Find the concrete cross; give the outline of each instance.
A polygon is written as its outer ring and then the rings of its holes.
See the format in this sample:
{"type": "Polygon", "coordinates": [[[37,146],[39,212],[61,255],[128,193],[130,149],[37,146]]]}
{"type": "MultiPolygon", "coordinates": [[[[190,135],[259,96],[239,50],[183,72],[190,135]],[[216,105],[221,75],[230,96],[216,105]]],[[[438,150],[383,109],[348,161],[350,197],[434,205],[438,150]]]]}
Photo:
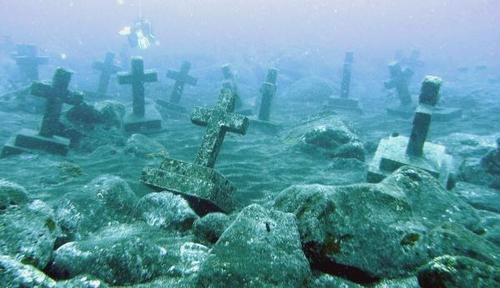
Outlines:
{"type": "Polygon", "coordinates": [[[278,70],[273,68],[268,70],[266,79],[261,88],[261,92],[262,96],[259,110],[258,119],[264,121],[269,121],[270,117],[271,106],[272,100],[276,92],[276,85],[278,70]]]}
{"type": "Polygon", "coordinates": [[[413,74],[412,70],[408,68],[402,69],[400,64],[397,62],[393,62],[388,65],[391,79],[384,84],[387,89],[395,88],[399,97],[401,106],[405,106],[410,105],[412,101],[408,86],[409,86],[409,81],[413,74]]]}
{"type": "Polygon", "coordinates": [[[202,108],[196,108],[192,115],[191,120],[194,124],[207,127],[206,132],[203,138],[202,143],[198,151],[194,164],[211,168],[213,168],[217,157],[221,148],[226,132],[231,132],[243,135],[245,134],[249,124],[248,118],[238,114],[234,113],[235,105],[235,96],[230,89],[222,89],[216,107],[212,109],[202,108]]]}
{"type": "Polygon", "coordinates": [[[343,68],[343,73],[341,85],[341,91],[340,98],[345,98],[345,99],[349,98],[350,87],[351,79],[351,75],[353,59],[353,52],[348,52],[345,54],[345,58],[343,68]]]}
{"type": "Polygon", "coordinates": [[[419,100],[419,105],[416,111],[413,122],[413,126],[406,152],[410,156],[415,156],[419,157],[423,155],[423,149],[431,122],[432,112],[439,99],[439,92],[442,81],[439,77],[431,76],[426,76],[422,84],[419,100]]]}
{"type": "Polygon", "coordinates": [[[118,81],[120,85],[127,84],[132,85],[133,105],[133,115],[140,117],[144,117],[145,111],[145,104],[144,83],[151,82],[156,82],[158,79],[157,72],[150,70],[144,71],[144,65],[142,57],[133,57],[131,60],[131,73],[123,72],[118,72],[118,81]]]}
{"type": "Polygon", "coordinates": [[[223,79],[224,77],[223,87],[227,87],[227,86],[229,82],[230,88],[235,96],[236,100],[236,108],[242,107],[242,103],[238,93],[238,89],[234,75],[231,69],[230,64],[226,64],[222,66],[223,79]]]}
{"type": "Polygon", "coordinates": [[[170,103],[177,104],[179,103],[185,86],[186,84],[194,86],[197,84],[197,79],[193,77],[188,75],[191,66],[190,62],[185,61],[182,65],[180,71],[176,71],[170,70],[167,73],[167,77],[176,81],[172,92],[170,98],[170,103]]]}
{"type": "Polygon", "coordinates": [[[101,95],[106,95],[111,75],[116,74],[121,68],[114,64],[115,53],[109,52],[105,56],[105,60],[102,62],[93,62],[93,69],[100,71],[101,73],[99,80],[98,88],[97,92],[101,95]]]}
{"type": "Polygon", "coordinates": [[[31,94],[35,96],[46,98],[46,107],[39,133],[39,135],[46,137],[51,137],[60,133],[62,125],[59,121],[60,116],[62,111],[62,107],[64,103],[72,105],[77,105],[83,102],[83,93],[69,91],[68,88],[71,78],[72,73],[62,68],[58,68],[54,73],[51,85],[40,82],[34,82],[31,87],[31,94]]]}
{"type": "Polygon", "coordinates": [[[17,64],[24,75],[31,81],[35,81],[39,79],[39,75],[38,66],[43,65],[48,63],[48,57],[41,57],[37,56],[38,50],[36,46],[32,45],[17,45],[16,49],[17,51],[15,58],[17,64]]]}

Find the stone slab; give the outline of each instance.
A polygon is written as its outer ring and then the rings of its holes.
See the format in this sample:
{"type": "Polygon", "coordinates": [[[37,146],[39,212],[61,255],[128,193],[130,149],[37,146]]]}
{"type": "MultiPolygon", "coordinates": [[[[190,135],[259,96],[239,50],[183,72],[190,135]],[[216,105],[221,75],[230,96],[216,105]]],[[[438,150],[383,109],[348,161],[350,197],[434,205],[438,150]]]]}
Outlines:
{"type": "Polygon", "coordinates": [[[397,106],[395,107],[391,107],[387,108],[387,112],[389,115],[396,116],[404,118],[410,118],[414,115],[416,108],[416,106],[411,106],[405,107],[397,106]]]}
{"type": "Polygon", "coordinates": [[[130,111],[124,116],[123,122],[124,130],[128,133],[140,133],[144,134],[153,133],[161,131],[162,127],[162,120],[161,116],[157,110],[151,105],[146,106],[145,116],[141,117],[135,115],[130,111]]]}
{"type": "Polygon", "coordinates": [[[50,138],[46,137],[40,136],[37,131],[29,129],[22,129],[18,134],[11,138],[3,148],[2,152],[0,157],[6,157],[10,155],[25,153],[32,153],[36,151],[44,151],[52,154],[65,155],[67,154],[69,150],[70,140],[62,137],[54,136],[50,138]]]}
{"type": "Polygon", "coordinates": [[[182,161],[168,158],[161,164],[160,168],[145,168],[142,173],[141,180],[143,183],[158,191],[165,190],[182,195],[190,204],[193,209],[201,216],[211,212],[230,212],[233,207],[233,195],[236,189],[230,181],[214,169],[189,163],[182,161]]]}
{"type": "Polygon", "coordinates": [[[435,121],[444,122],[453,120],[461,118],[463,113],[463,110],[459,108],[450,108],[436,107],[433,112],[432,116],[432,120],[435,121]]]}
{"type": "Polygon", "coordinates": [[[330,98],[327,105],[326,104],[325,109],[332,110],[343,110],[352,111],[360,113],[362,113],[362,111],[359,105],[359,101],[357,99],[345,98],[330,98]]]}
{"type": "Polygon", "coordinates": [[[452,180],[450,176],[450,171],[452,164],[452,157],[446,153],[446,147],[442,145],[426,142],[423,149],[424,157],[412,157],[406,154],[406,147],[410,138],[403,136],[398,136],[382,139],[379,144],[376,152],[368,168],[367,180],[371,183],[378,183],[393,172],[399,168],[406,165],[418,168],[428,172],[440,181],[443,186],[449,188],[452,184],[452,180]]]}
{"type": "Polygon", "coordinates": [[[240,114],[245,116],[249,116],[253,115],[253,110],[249,108],[247,109],[242,109],[235,112],[238,114],[240,114]]]}
{"type": "Polygon", "coordinates": [[[249,128],[251,129],[256,128],[254,129],[258,129],[261,131],[272,133],[276,133],[283,129],[282,125],[279,124],[271,121],[265,121],[253,118],[249,118],[250,124],[249,128]]]}

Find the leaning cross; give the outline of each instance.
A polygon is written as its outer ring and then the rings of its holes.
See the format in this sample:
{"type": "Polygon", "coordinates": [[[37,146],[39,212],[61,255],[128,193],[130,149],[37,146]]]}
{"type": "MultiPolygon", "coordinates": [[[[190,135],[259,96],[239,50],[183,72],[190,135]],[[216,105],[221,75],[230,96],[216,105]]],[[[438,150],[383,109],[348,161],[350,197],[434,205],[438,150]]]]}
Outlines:
{"type": "Polygon", "coordinates": [[[119,84],[132,84],[133,106],[133,115],[140,117],[144,117],[145,113],[145,102],[144,87],[144,83],[149,82],[155,82],[158,80],[157,73],[150,70],[144,71],[144,65],[142,57],[133,57],[131,61],[131,73],[121,72],[118,73],[118,78],[119,84]]]}
{"type": "Polygon", "coordinates": [[[224,81],[224,86],[222,87],[227,87],[228,83],[230,86],[230,88],[235,96],[236,100],[235,101],[236,108],[241,107],[242,103],[238,93],[238,89],[234,75],[229,64],[226,64],[222,66],[222,70],[224,81]]]}
{"type": "Polygon", "coordinates": [[[401,106],[406,106],[411,104],[411,96],[408,88],[410,79],[413,74],[412,70],[408,68],[402,69],[398,62],[393,62],[388,65],[391,79],[384,84],[387,89],[395,88],[399,97],[401,106]]]}
{"type": "Polygon", "coordinates": [[[105,60],[102,62],[96,62],[92,65],[95,70],[102,71],[99,79],[98,90],[97,92],[101,95],[105,95],[107,91],[111,75],[117,73],[120,69],[120,67],[114,64],[115,53],[109,52],[105,54],[105,60]]]}
{"type": "Polygon", "coordinates": [[[243,135],[245,134],[249,124],[248,118],[238,114],[234,113],[235,105],[235,96],[230,89],[222,89],[222,90],[215,108],[211,109],[203,108],[196,108],[192,115],[191,120],[194,124],[202,126],[207,126],[206,132],[203,138],[202,142],[195,159],[194,164],[211,168],[213,168],[224,139],[226,132],[231,132],[243,135]]]}
{"type": "Polygon", "coordinates": [[[270,112],[272,100],[276,92],[276,85],[278,69],[270,68],[268,72],[266,79],[261,88],[262,97],[258,117],[259,120],[265,121],[269,121],[270,117],[270,112]]]}
{"type": "Polygon", "coordinates": [[[343,68],[343,76],[341,84],[341,91],[340,98],[349,98],[350,87],[351,79],[351,75],[353,59],[353,52],[347,52],[345,56],[345,58],[343,68]]]}
{"type": "Polygon", "coordinates": [[[177,104],[179,103],[184,89],[185,84],[195,86],[197,83],[197,79],[193,77],[188,75],[191,65],[188,61],[183,63],[179,72],[171,70],[167,71],[167,77],[176,81],[170,98],[170,103],[177,104]]]}
{"type": "Polygon", "coordinates": [[[35,96],[46,98],[46,108],[39,133],[40,136],[51,137],[59,133],[61,125],[59,119],[62,111],[62,107],[64,103],[72,105],[79,105],[83,100],[83,93],[69,91],[68,88],[72,73],[62,68],[59,68],[55,71],[51,85],[45,84],[41,82],[34,82],[31,87],[31,94],[35,96]]]}
{"type": "Polygon", "coordinates": [[[419,157],[423,155],[423,149],[431,122],[432,112],[439,99],[439,92],[442,81],[439,77],[431,76],[426,76],[422,84],[419,100],[419,105],[415,113],[411,135],[409,140],[406,152],[409,156],[415,156],[419,157]]]}
{"type": "Polygon", "coordinates": [[[48,57],[41,57],[37,56],[38,50],[36,46],[32,45],[17,45],[16,50],[17,50],[17,54],[15,58],[17,64],[20,68],[22,72],[26,75],[29,80],[35,81],[39,79],[39,75],[38,66],[43,65],[48,63],[48,57]]]}

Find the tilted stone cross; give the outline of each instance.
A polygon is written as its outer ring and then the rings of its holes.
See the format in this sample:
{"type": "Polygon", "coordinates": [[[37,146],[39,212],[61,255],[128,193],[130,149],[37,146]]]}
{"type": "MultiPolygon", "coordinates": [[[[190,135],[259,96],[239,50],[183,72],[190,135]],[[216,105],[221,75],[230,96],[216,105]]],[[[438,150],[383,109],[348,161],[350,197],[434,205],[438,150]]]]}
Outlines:
{"type": "Polygon", "coordinates": [[[15,59],[17,64],[21,70],[26,76],[30,81],[35,81],[39,79],[39,73],[38,66],[43,65],[48,63],[48,57],[43,57],[37,56],[38,50],[36,46],[32,45],[17,45],[16,49],[17,51],[15,59]]]}
{"type": "Polygon", "coordinates": [[[351,79],[351,75],[353,59],[353,52],[347,52],[345,56],[345,58],[343,68],[343,73],[341,85],[341,92],[340,97],[343,98],[349,98],[350,87],[351,79]]]}
{"type": "Polygon", "coordinates": [[[114,64],[115,53],[109,52],[105,56],[105,60],[102,62],[96,62],[93,64],[93,68],[101,72],[99,80],[98,88],[97,92],[101,95],[106,95],[111,75],[116,74],[120,69],[120,67],[114,64]]]}
{"type": "Polygon", "coordinates": [[[399,97],[401,106],[405,106],[410,105],[412,101],[410,93],[408,88],[410,79],[413,74],[412,70],[408,68],[402,69],[400,64],[397,62],[393,62],[388,65],[391,79],[384,84],[387,89],[395,88],[399,97]]]}
{"type": "Polygon", "coordinates": [[[236,109],[242,106],[242,104],[241,100],[239,96],[238,89],[234,75],[229,64],[226,64],[221,67],[222,71],[224,80],[223,85],[227,85],[222,87],[227,87],[228,83],[230,86],[230,88],[235,96],[236,109]]]}
{"type": "Polygon", "coordinates": [[[276,92],[276,85],[278,69],[271,68],[268,71],[266,79],[261,88],[261,92],[262,96],[261,101],[258,117],[259,120],[265,121],[269,121],[270,117],[270,113],[272,100],[276,92]]]}
{"type": "Polygon", "coordinates": [[[439,92],[442,81],[439,77],[431,76],[426,76],[422,84],[419,100],[419,105],[415,114],[413,122],[413,126],[406,152],[409,156],[415,156],[419,157],[423,155],[423,149],[431,122],[432,112],[433,109],[436,105],[439,99],[439,92]]]}
{"type": "Polygon", "coordinates": [[[72,73],[62,68],[59,68],[55,71],[51,85],[40,82],[34,82],[31,87],[31,94],[35,96],[46,98],[46,108],[39,133],[39,135],[46,137],[51,137],[60,133],[62,124],[59,121],[60,116],[62,111],[62,107],[64,103],[72,105],[77,105],[83,102],[83,94],[76,92],[69,91],[68,88],[71,78],[72,73]]]}
{"type": "Polygon", "coordinates": [[[231,132],[243,135],[245,134],[249,124],[248,118],[238,114],[234,113],[235,105],[235,96],[231,90],[224,88],[222,90],[215,108],[211,109],[205,108],[196,108],[192,115],[191,120],[194,124],[207,127],[206,132],[203,138],[202,143],[198,151],[194,164],[211,168],[213,168],[224,139],[226,132],[231,132]]]}
{"type": "Polygon", "coordinates": [[[120,85],[127,84],[132,84],[133,106],[133,114],[139,117],[143,117],[145,113],[145,102],[144,83],[151,82],[156,82],[158,79],[157,73],[151,70],[144,71],[144,65],[142,57],[133,57],[131,60],[131,73],[121,72],[118,73],[118,80],[120,85]]]}
{"type": "Polygon", "coordinates": [[[188,75],[191,65],[189,62],[183,62],[183,63],[179,72],[171,70],[167,71],[167,77],[176,81],[172,92],[170,98],[170,103],[177,104],[179,103],[185,86],[186,84],[194,86],[197,84],[197,79],[193,77],[188,75]]]}

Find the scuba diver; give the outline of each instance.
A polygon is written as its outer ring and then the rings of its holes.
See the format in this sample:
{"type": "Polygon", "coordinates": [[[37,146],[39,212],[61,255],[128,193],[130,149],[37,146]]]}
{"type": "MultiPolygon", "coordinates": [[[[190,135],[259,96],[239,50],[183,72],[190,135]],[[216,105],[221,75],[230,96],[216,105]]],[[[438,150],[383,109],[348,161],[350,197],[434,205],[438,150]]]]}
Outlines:
{"type": "Polygon", "coordinates": [[[159,42],[154,35],[152,31],[152,25],[150,21],[142,17],[141,17],[130,26],[123,27],[119,33],[120,35],[127,36],[130,47],[135,48],[143,49],[148,49],[152,44],[159,45],[159,42]]]}

